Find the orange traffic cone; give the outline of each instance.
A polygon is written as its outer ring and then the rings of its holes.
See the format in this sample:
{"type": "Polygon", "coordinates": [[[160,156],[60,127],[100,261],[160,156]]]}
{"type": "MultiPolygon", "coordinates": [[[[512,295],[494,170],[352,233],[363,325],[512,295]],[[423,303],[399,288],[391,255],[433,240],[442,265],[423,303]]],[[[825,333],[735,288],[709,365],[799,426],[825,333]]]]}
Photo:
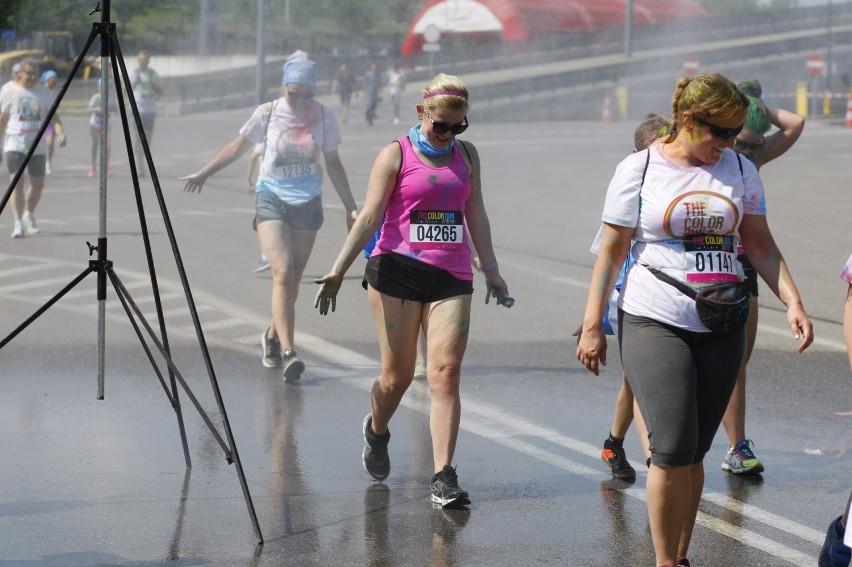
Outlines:
{"type": "Polygon", "coordinates": [[[602,113],[602,122],[611,122],[612,118],[611,100],[611,96],[609,92],[606,92],[603,100],[602,113]]]}
{"type": "Polygon", "coordinates": [[[845,126],[852,126],[852,94],[851,92],[847,100],[847,107],[845,119],[845,126]]]}

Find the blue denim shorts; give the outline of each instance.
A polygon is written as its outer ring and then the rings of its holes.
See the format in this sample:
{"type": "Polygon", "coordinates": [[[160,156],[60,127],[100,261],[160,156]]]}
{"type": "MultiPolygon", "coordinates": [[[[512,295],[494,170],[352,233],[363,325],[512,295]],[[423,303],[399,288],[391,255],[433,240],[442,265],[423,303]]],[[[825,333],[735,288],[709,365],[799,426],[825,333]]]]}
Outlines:
{"type": "Polygon", "coordinates": [[[265,221],[274,220],[286,223],[294,230],[319,230],[324,221],[321,196],[316,197],[304,205],[291,205],[286,203],[270,191],[257,191],[255,197],[256,214],[252,226],[257,230],[257,225],[265,221]]]}
{"type": "MultiPolygon", "coordinates": [[[[45,177],[45,171],[46,155],[32,155],[27,165],[27,171],[31,177],[45,177]]],[[[22,152],[6,152],[5,157],[8,171],[11,175],[16,173],[24,161],[26,154],[22,152]]]]}

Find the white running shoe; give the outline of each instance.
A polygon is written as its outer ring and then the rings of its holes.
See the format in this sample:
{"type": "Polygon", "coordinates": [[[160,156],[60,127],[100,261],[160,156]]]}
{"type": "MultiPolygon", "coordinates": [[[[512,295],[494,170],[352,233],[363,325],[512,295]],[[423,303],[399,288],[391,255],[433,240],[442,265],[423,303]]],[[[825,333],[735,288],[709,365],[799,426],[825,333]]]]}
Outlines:
{"type": "Polygon", "coordinates": [[[15,221],[13,230],[11,234],[11,238],[24,238],[25,234],[21,221],[15,221]]]}
{"type": "Polygon", "coordinates": [[[30,236],[38,233],[40,230],[37,225],[36,221],[33,215],[26,210],[22,216],[21,221],[25,235],[30,236]]]}

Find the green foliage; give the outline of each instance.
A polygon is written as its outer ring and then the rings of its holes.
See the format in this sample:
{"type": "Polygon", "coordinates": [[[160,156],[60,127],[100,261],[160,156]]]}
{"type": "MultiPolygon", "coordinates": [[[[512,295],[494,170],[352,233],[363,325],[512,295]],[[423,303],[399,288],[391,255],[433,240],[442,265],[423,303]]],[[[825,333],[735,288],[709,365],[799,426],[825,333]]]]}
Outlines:
{"type": "MultiPolygon", "coordinates": [[[[410,22],[425,0],[266,0],[268,8],[265,21],[270,45],[275,47],[305,44],[314,50],[325,51],[335,47],[370,47],[400,41],[410,22]]],[[[145,47],[159,53],[191,53],[195,50],[199,27],[200,0],[111,0],[111,21],[116,23],[123,50],[145,47]]],[[[0,0],[0,28],[13,28],[21,39],[38,30],[70,30],[80,45],[92,28],[92,23],[100,20],[101,14],[88,15],[98,5],[98,0],[0,0]]],[[[256,36],[258,0],[210,0],[216,12],[216,35],[220,51],[231,53],[253,49],[256,36]]]]}

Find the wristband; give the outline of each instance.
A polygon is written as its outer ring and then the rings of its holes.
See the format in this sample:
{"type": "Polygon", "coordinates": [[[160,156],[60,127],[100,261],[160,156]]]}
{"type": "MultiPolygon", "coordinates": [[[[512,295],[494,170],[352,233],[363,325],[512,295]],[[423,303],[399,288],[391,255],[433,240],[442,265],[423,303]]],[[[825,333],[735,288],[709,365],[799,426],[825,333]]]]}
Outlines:
{"type": "Polygon", "coordinates": [[[495,262],[483,265],[480,268],[482,272],[489,272],[496,271],[498,268],[498,264],[495,260],[495,262]]]}

